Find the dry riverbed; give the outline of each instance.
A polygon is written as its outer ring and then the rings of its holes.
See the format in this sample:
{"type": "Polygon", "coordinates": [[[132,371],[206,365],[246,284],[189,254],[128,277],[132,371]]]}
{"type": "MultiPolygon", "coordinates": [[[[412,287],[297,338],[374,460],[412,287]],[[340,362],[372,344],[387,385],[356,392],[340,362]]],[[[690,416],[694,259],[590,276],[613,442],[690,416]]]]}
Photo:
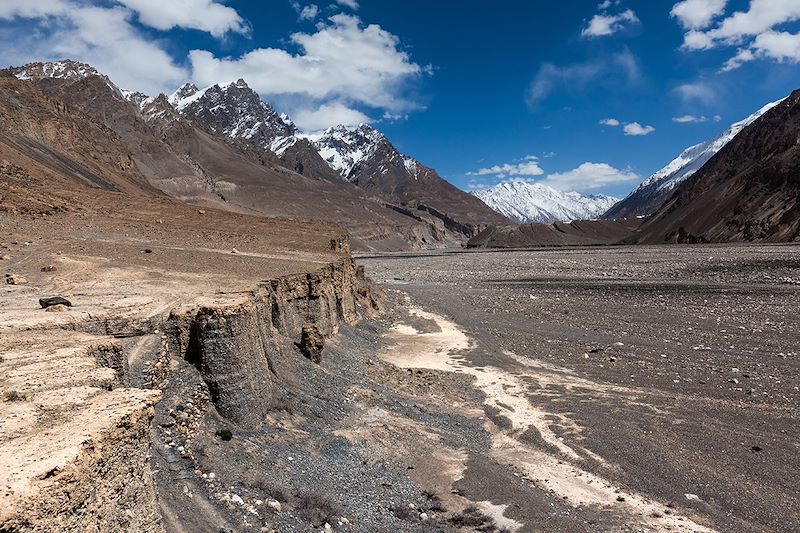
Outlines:
{"type": "Polygon", "coordinates": [[[454,448],[446,464],[454,489],[510,531],[800,531],[800,492],[794,480],[800,467],[800,428],[798,424],[800,328],[797,315],[800,248],[788,246],[704,246],[700,247],[655,247],[463,253],[361,258],[369,273],[386,287],[396,302],[382,358],[400,367],[424,369],[467,376],[484,398],[479,404],[454,400],[463,415],[480,419],[490,442],[483,454],[454,448]],[[542,500],[544,494],[560,502],[558,508],[542,500]]]}

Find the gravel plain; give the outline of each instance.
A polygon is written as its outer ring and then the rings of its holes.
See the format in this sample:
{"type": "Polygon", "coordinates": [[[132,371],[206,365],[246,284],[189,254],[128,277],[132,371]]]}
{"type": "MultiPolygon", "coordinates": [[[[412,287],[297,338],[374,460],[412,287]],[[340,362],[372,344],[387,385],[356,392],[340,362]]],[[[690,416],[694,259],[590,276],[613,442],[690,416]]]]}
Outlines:
{"type": "MultiPolygon", "coordinates": [[[[463,353],[464,364],[512,373],[527,386],[515,390],[546,415],[545,429],[579,456],[561,458],[624,489],[662,503],[666,514],[675,510],[716,531],[800,531],[800,490],[795,480],[800,469],[800,374],[800,320],[797,313],[800,287],[800,248],[795,246],[705,245],[701,246],[619,247],[415,254],[358,258],[371,276],[391,292],[408,296],[414,305],[452,320],[473,340],[471,349],[463,353]]],[[[485,455],[472,459],[458,485],[475,497],[492,495],[494,504],[512,504],[505,512],[528,530],[569,530],[535,517],[532,507],[519,504],[526,499],[499,487],[497,467],[488,475],[485,455]]],[[[559,448],[551,445],[542,430],[510,435],[558,458],[559,448]]],[[[513,406],[499,405],[494,415],[499,425],[513,417],[513,406]]],[[[583,517],[586,530],[608,531],[591,517],[583,517]]]]}

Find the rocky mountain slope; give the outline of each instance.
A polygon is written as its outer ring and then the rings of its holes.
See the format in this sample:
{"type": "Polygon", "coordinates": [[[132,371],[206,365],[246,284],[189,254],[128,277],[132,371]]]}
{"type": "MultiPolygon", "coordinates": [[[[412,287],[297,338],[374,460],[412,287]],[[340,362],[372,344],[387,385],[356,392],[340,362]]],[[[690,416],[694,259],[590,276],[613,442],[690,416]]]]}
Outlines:
{"type": "Polygon", "coordinates": [[[735,123],[728,128],[717,138],[694,145],[686,149],[676,158],[663,168],[655,173],[642,183],[625,198],[615,205],[604,214],[602,218],[611,219],[650,215],[663,205],[678,186],[697,171],[745,128],[782,101],[780,100],[768,104],[743,120],[735,123]]]}
{"type": "Polygon", "coordinates": [[[444,221],[446,227],[467,235],[473,235],[488,224],[507,223],[507,219],[489,208],[485,203],[452,185],[443,179],[432,169],[423,165],[411,157],[401,154],[381,132],[365,123],[355,127],[337,126],[314,135],[306,135],[329,165],[345,179],[374,194],[417,212],[427,212],[444,221]]]}
{"type": "Polygon", "coordinates": [[[343,179],[409,214],[433,216],[441,221],[449,231],[469,236],[473,235],[487,224],[508,222],[481,202],[445,181],[434,171],[408,156],[401,154],[381,132],[366,124],[355,127],[337,126],[322,132],[311,134],[300,132],[288,116],[279,114],[241,79],[235,82],[221,83],[202,89],[188,83],[169,96],[169,101],[182,116],[192,118],[247,149],[258,157],[272,158],[283,166],[301,174],[327,180],[343,179]]]}
{"type": "MultiPolygon", "coordinates": [[[[0,134],[14,143],[14,147],[37,164],[49,164],[63,178],[109,189],[172,197],[192,204],[275,217],[315,219],[342,225],[352,233],[355,247],[365,249],[403,249],[460,244],[465,236],[447,229],[440,218],[421,212],[408,213],[368,194],[357,186],[333,176],[328,178],[303,175],[286,168],[271,151],[253,149],[218,133],[204,123],[179,113],[164,95],[154,97],[123,91],[88,65],[65,61],[58,63],[41,63],[10,70],[2,80],[5,91],[0,97],[0,106],[9,119],[0,134]],[[62,120],[74,120],[70,135],[64,134],[62,120]]],[[[332,173],[326,163],[319,159],[319,166],[332,173]]]]}
{"type": "Polygon", "coordinates": [[[596,220],[620,199],[604,195],[583,195],[577,192],[564,192],[540,183],[531,183],[521,180],[502,182],[490,188],[476,190],[471,193],[479,198],[497,212],[519,223],[548,223],[556,221],[569,222],[575,220],[596,220]]]}
{"type": "Polygon", "coordinates": [[[241,79],[234,82],[217,84],[200,90],[194,84],[186,84],[167,98],[180,114],[204,124],[214,131],[248,149],[258,157],[275,161],[299,174],[329,180],[337,177],[308,141],[299,137],[297,128],[288,116],[279,114],[241,79]]]}
{"type": "Polygon", "coordinates": [[[681,185],[667,203],[643,224],[634,241],[654,243],[668,242],[791,241],[800,240],[800,150],[797,133],[800,129],[800,89],[765,113],[737,135],[688,180],[681,185]]]}

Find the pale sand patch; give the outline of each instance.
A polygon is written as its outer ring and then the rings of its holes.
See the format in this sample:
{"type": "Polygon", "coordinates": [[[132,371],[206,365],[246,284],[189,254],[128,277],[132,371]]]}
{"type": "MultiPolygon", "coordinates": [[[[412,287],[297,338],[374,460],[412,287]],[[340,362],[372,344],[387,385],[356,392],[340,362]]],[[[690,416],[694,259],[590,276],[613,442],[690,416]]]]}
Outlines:
{"type": "MultiPolygon", "coordinates": [[[[501,432],[491,423],[485,424],[492,434],[493,447],[491,456],[524,471],[536,486],[566,498],[571,505],[592,505],[627,512],[633,522],[640,523],[657,531],[710,533],[714,531],[687,518],[675,514],[661,515],[664,505],[651,501],[643,495],[624,491],[607,480],[583,469],[575,464],[583,460],[577,451],[565,443],[550,429],[550,419],[555,415],[531,405],[526,396],[528,392],[520,377],[533,378],[543,386],[550,384],[560,385],[567,388],[582,387],[604,394],[635,396],[633,389],[603,385],[571,375],[568,371],[508,352],[504,354],[525,367],[525,374],[521,375],[496,367],[473,368],[465,364],[460,354],[473,345],[467,335],[453,322],[441,316],[412,306],[409,313],[414,316],[435,321],[440,328],[439,332],[422,333],[407,324],[398,324],[385,335],[393,344],[381,354],[382,359],[404,368],[422,368],[453,372],[462,372],[475,377],[475,385],[487,395],[487,404],[499,408],[512,423],[513,430],[508,433],[501,432]],[[545,442],[560,450],[558,456],[549,454],[521,442],[514,438],[531,427],[535,428],[545,442]]],[[[507,520],[496,505],[491,511],[496,521],[507,520]]],[[[582,447],[581,452],[603,462],[602,458],[582,447]]]]}

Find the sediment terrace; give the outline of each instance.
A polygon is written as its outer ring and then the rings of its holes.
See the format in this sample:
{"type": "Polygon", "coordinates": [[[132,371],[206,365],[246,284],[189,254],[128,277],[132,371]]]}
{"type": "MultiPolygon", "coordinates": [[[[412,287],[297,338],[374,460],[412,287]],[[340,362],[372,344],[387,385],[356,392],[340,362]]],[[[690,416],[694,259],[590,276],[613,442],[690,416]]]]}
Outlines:
{"type": "Polygon", "coordinates": [[[186,361],[199,377],[213,408],[236,427],[258,427],[277,398],[275,381],[292,378],[302,326],[310,323],[324,337],[333,337],[343,325],[352,324],[378,305],[370,288],[350,258],[347,238],[337,229],[319,225],[260,219],[154,201],[142,209],[136,199],[105,193],[87,194],[75,211],[45,206],[41,211],[24,203],[2,214],[2,265],[7,275],[0,298],[0,488],[0,530],[177,531],[165,516],[150,459],[153,452],[151,422],[170,390],[174,360],[186,361]],[[73,305],[41,309],[37,299],[62,296],[73,305]]]}

